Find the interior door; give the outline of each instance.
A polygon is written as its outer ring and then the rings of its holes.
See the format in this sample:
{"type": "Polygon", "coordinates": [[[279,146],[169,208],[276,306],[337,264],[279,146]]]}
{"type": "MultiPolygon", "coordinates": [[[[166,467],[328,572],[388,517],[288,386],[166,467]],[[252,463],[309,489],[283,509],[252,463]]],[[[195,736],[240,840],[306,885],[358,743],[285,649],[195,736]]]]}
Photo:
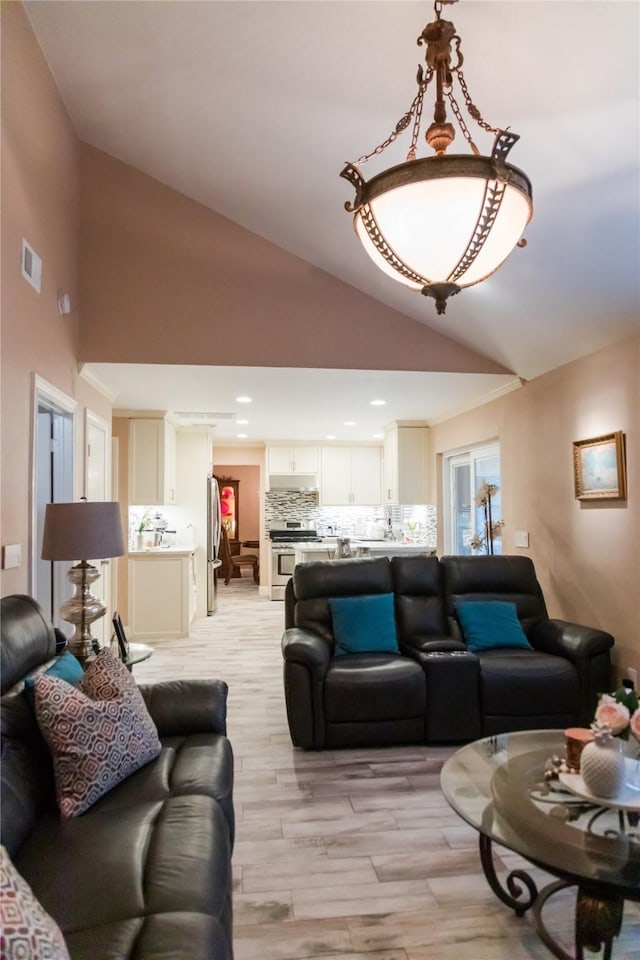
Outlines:
{"type": "MultiPolygon", "coordinates": [[[[104,501],[110,498],[110,430],[107,422],[87,409],[85,424],[85,495],[88,501],[104,501]]],[[[100,568],[101,576],[92,584],[92,593],[106,603],[107,614],[92,623],[92,633],[101,645],[108,644],[111,634],[112,603],[111,598],[111,558],[87,558],[100,568]]]]}
{"type": "Polygon", "coordinates": [[[70,636],[73,627],[61,618],[59,611],[61,604],[73,594],[73,588],[66,576],[70,563],[45,561],[41,559],[42,538],[46,505],[52,502],[67,502],[74,500],[74,436],[75,430],[74,413],[76,402],[38,376],[34,374],[33,470],[33,487],[31,553],[31,593],[56,626],[70,636]]]}

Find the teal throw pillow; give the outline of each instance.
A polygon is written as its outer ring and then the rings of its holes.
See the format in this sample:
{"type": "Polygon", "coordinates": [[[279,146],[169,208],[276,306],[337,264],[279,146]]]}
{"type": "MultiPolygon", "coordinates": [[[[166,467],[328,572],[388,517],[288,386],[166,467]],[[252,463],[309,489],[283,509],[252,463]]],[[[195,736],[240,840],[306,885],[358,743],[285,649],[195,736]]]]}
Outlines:
{"type": "Polygon", "coordinates": [[[27,695],[33,704],[35,684],[39,676],[45,675],[56,677],[65,681],[75,687],[85,675],[82,666],[76,657],[68,651],[56,657],[53,663],[43,673],[31,675],[26,677],[24,682],[27,695]]]}
{"type": "Polygon", "coordinates": [[[528,641],[518,618],[516,604],[512,602],[500,601],[463,601],[456,604],[456,612],[468,649],[475,654],[497,648],[510,648],[533,649],[528,641]]]}
{"type": "Polygon", "coordinates": [[[336,642],[335,651],[336,656],[354,653],[391,652],[398,653],[398,648],[394,612],[394,593],[329,599],[332,617],[334,638],[336,642]]]}

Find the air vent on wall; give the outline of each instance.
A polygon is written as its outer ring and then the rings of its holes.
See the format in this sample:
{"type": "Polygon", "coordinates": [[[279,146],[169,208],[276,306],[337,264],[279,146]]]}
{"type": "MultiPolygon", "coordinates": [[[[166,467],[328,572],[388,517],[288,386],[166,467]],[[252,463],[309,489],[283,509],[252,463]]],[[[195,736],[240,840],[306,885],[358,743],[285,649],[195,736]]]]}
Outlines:
{"type": "Polygon", "coordinates": [[[212,423],[218,421],[227,421],[234,420],[236,416],[235,412],[228,413],[224,412],[210,412],[188,411],[176,411],[173,415],[175,418],[185,423],[212,423]]]}
{"type": "Polygon", "coordinates": [[[42,260],[26,240],[22,240],[22,275],[39,294],[41,290],[42,264],[42,260]]]}

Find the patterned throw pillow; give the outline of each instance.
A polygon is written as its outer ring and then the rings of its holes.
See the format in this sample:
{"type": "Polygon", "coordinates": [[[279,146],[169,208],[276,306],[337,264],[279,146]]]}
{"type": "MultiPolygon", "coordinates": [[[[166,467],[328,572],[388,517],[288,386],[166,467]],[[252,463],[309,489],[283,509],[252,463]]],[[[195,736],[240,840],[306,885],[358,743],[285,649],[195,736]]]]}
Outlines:
{"type": "Polygon", "coordinates": [[[28,884],[15,868],[4,847],[0,846],[0,952],[1,960],[69,960],[69,956],[61,931],[53,919],[46,912],[37,900],[28,884]]]}
{"type": "Polygon", "coordinates": [[[107,649],[103,649],[87,666],[85,674],[77,688],[45,673],[37,679],[35,690],[36,717],[43,735],[52,751],[58,803],[63,818],[76,816],[84,812],[106,793],[132,773],[157,756],[161,749],[156,729],[132,675],[107,649]]]}

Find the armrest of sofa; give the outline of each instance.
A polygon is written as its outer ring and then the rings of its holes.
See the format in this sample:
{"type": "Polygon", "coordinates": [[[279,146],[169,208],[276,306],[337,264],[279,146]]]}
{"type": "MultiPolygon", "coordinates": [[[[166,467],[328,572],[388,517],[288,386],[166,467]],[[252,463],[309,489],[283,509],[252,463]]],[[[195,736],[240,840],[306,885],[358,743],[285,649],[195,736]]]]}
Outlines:
{"type": "Polygon", "coordinates": [[[282,639],[282,654],[286,663],[295,663],[305,666],[319,677],[323,677],[327,672],[331,658],[331,654],[328,643],[319,636],[300,628],[295,627],[285,630],[282,639]]]}
{"type": "Polygon", "coordinates": [[[416,659],[422,660],[423,656],[428,653],[451,652],[466,652],[467,648],[463,642],[445,634],[441,635],[427,634],[429,635],[414,635],[408,638],[401,639],[399,644],[401,652],[406,656],[416,659]]]}
{"type": "Polygon", "coordinates": [[[228,690],[226,682],[219,680],[193,680],[182,680],[164,681],[153,684],[140,685],[139,689],[160,736],[181,736],[198,733],[218,733],[226,736],[226,709],[228,690]]]}
{"type": "Polygon", "coordinates": [[[608,652],[615,642],[613,636],[606,632],[601,630],[557,619],[549,619],[538,622],[532,632],[530,638],[532,645],[539,651],[562,656],[576,663],[580,660],[589,659],[608,652]]]}
{"type": "Polygon", "coordinates": [[[282,639],[282,653],[284,660],[284,686],[287,717],[291,738],[294,745],[306,749],[322,749],[324,745],[325,731],[323,692],[325,679],[331,660],[330,644],[322,637],[298,627],[285,629],[282,639]]]}
{"type": "Polygon", "coordinates": [[[574,665],[578,675],[580,686],[579,723],[587,727],[593,719],[599,695],[611,689],[611,669],[610,650],[614,643],[613,635],[601,630],[561,620],[550,619],[541,621],[532,630],[529,639],[536,650],[564,657],[574,665]]]}

